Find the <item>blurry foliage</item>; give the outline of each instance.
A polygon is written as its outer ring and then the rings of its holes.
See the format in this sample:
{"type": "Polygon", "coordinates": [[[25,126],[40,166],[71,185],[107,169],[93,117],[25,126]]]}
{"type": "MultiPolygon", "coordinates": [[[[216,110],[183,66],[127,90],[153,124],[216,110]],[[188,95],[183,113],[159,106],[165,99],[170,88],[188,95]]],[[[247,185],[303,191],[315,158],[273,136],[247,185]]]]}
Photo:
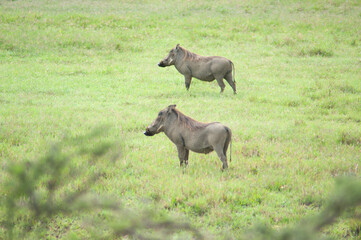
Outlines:
{"type": "Polygon", "coordinates": [[[45,155],[33,161],[20,162],[9,166],[7,172],[9,180],[3,183],[6,195],[1,199],[6,208],[6,215],[1,221],[1,226],[5,231],[4,238],[9,239],[25,239],[31,236],[42,236],[49,228],[49,224],[58,216],[77,216],[81,213],[90,213],[101,209],[106,217],[97,217],[87,221],[84,225],[93,239],[103,239],[126,236],[138,239],[162,239],[177,232],[186,231],[197,239],[203,239],[202,235],[187,223],[173,220],[168,217],[160,216],[153,209],[136,213],[122,207],[120,203],[114,200],[93,194],[90,190],[94,183],[105,174],[99,166],[95,173],[89,173],[89,166],[101,163],[100,159],[110,159],[113,164],[120,156],[119,145],[105,142],[101,138],[106,128],[100,128],[87,135],[73,138],[67,138],[51,147],[45,155]],[[86,159],[85,165],[77,166],[81,158],[86,159]],[[68,187],[80,180],[80,184],[76,187],[68,187]]]}
{"type": "Polygon", "coordinates": [[[287,228],[277,231],[260,224],[245,234],[242,239],[263,240],[310,240],[331,239],[325,236],[321,236],[319,232],[336,222],[339,217],[348,210],[348,211],[353,212],[348,216],[355,219],[356,228],[361,226],[361,222],[360,215],[355,214],[355,208],[361,205],[361,183],[360,179],[350,178],[341,178],[336,181],[336,188],[334,192],[330,197],[326,206],[320,214],[311,218],[305,219],[299,224],[294,227],[287,228]]]}

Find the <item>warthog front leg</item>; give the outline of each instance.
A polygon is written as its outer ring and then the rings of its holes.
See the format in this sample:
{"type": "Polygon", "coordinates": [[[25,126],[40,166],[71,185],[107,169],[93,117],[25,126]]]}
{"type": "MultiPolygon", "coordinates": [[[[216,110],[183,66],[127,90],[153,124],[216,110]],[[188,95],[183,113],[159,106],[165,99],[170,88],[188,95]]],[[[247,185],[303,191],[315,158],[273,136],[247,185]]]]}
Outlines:
{"type": "Polygon", "coordinates": [[[185,149],[184,159],[182,162],[180,159],[180,166],[184,166],[183,165],[184,162],[185,166],[188,166],[188,164],[189,150],[187,149],[185,149]]]}
{"type": "Polygon", "coordinates": [[[185,76],[185,86],[187,90],[189,90],[192,78],[192,76],[186,75],[185,76]]]}
{"type": "Polygon", "coordinates": [[[185,165],[188,165],[189,150],[187,149],[183,146],[177,146],[179,160],[180,162],[180,166],[182,166],[185,161],[185,165]]]}

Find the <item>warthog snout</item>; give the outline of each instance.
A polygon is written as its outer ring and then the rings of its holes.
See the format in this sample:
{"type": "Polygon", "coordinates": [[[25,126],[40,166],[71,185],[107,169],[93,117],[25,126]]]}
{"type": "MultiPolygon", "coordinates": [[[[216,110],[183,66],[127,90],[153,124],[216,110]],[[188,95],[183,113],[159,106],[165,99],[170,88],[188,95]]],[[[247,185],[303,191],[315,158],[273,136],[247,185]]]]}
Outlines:
{"type": "Polygon", "coordinates": [[[152,136],[156,134],[150,132],[148,127],[147,129],[146,127],[146,132],[145,130],[144,135],[148,136],[152,136]]]}
{"type": "Polygon", "coordinates": [[[162,62],[164,61],[162,61],[158,63],[158,66],[161,67],[166,67],[164,63],[162,62]]]}

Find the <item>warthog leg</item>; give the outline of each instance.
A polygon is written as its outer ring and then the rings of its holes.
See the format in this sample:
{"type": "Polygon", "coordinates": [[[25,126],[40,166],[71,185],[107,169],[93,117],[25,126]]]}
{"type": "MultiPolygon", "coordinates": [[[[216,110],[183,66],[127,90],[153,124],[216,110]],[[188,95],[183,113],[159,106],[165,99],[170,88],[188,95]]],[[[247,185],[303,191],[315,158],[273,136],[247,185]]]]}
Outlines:
{"type": "Polygon", "coordinates": [[[192,76],[185,75],[185,86],[187,90],[189,90],[192,78],[192,76]]]}
{"type": "Polygon", "coordinates": [[[190,150],[186,149],[185,163],[186,167],[188,164],[189,151],[190,150]]]}
{"type": "Polygon", "coordinates": [[[224,169],[228,168],[227,159],[226,154],[225,156],[223,147],[221,147],[217,146],[215,149],[216,152],[218,156],[222,162],[223,163],[222,168],[224,169]]]}
{"type": "Polygon", "coordinates": [[[181,168],[184,162],[185,162],[185,165],[188,165],[189,150],[187,149],[183,146],[177,146],[179,160],[180,162],[180,164],[181,168]]]}
{"type": "Polygon", "coordinates": [[[221,76],[217,76],[219,77],[216,77],[217,82],[221,89],[221,93],[223,93],[225,86],[224,82],[223,81],[223,77],[221,76]]]}
{"type": "Polygon", "coordinates": [[[236,93],[236,85],[234,81],[233,82],[233,77],[231,72],[227,73],[229,74],[226,74],[225,78],[226,80],[232,88],[234,92],[235,95],[236,93]]]}

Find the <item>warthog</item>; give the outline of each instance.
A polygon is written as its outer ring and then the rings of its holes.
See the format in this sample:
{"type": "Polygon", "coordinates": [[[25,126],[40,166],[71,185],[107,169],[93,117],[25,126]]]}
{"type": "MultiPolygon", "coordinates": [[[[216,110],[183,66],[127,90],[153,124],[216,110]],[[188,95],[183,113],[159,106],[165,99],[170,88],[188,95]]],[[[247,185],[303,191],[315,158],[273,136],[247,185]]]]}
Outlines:
{"type": "Polygon", "coordinates": [[[179,72],[184,75],[185,79],[185,86],[188,91],[193,77],[197,78],[197,79],[210,82],[216,79],[218,84],[221,89],[221,93],[224,91],[225,85],[223,81],[223,77],[227,81],[232,88],[236,95],[236,87],[232,71],[232,69],[234,73],[234,64],[229,60],[223,57],[217,56],[201,56],[191,52],[182,47],[177,44],[175,48],[173,48],[165,58],[158,63],[158,66],[163,67],[174,65],[179,72]]]}
{"type": "Polygon", "coordinates": [[[228,127],[218,122],[204,123],[199,122],[185,115],[175,108],[177,105],[171,105],[160,111],[157,117],[146,129],[144,133],[147,136],[152,136],[161,132],[164,132],[169,139],[176,145],[181,167],[184,162],[187,166],[188,164],[189,149],[194,152],[207,154],[215,150],[223,164],[223,169],[228,168],[226,152],[231,141],[232,133],[228,127]]]}

